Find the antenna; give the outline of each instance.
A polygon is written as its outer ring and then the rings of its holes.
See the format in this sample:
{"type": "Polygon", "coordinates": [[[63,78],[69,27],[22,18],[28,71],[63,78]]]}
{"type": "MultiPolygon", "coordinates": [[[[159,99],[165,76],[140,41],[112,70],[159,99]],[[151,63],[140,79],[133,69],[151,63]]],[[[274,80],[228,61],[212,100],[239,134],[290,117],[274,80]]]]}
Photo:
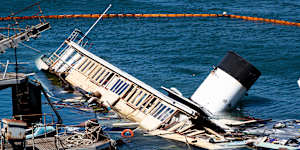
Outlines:
{"type": "Polygon", "coordinates": [[[78,42],[79,44],[87,35],[94,27],[104,15],[110,8],[112,6],[110,3],[109,5],[106,9],[101,15],[89,29],[84,35],[78,42]]]}

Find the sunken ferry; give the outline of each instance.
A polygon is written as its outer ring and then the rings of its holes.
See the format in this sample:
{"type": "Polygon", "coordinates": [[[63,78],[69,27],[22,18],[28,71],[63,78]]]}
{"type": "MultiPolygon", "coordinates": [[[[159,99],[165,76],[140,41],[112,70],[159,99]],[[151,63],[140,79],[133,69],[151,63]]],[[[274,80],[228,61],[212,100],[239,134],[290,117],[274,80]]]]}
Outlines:
{"type": "Polygon", "coordinates": [[[246,127],[252,127],[256,124],[260,124],[266,122],[266,120],[251,118],[247,120],[228,119],[218,117],[218,114],[235,107],[237,103],[247,92],[261,74],[259,70],[246,60],[234,52],[230,51],[226,54],[217,66],[213,68],[205,80],[203,81],[190,98],[184,97],[177,89],[162,87],[169,95],[166,95],[148,85],[101,58],[95,55],[88,50],[90,41],[87,37],[87,35],[107,10],[106,10],[85,34],[76,28],[55,51],[48,56],[42,55],[37,63],[37,67],[40,69],[56,75],[62,80],[74,89],[79,89],[88,93],[97,93],[97,101],[112,109],[121,116],[134,122],[138,123],[139,127],[151,135],[153,135],[186,143],[198,147],[208,149],[228,149],[246,147],[265,147],[295,149],[300,147],[281,144],[276,144],[268,145],[266,135],[262,135],[248,132],[246,127]]]}

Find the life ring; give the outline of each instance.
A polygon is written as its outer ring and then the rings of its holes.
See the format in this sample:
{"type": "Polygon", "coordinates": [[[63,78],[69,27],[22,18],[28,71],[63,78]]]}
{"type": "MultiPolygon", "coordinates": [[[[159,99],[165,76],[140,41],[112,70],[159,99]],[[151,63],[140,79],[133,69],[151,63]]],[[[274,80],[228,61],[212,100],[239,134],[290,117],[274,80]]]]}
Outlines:
{"type": "Polygon", "coordinates": [[[135,136],[134,135],[133,131],[130,129],[125,129],[121,132],[121,136],[127,138],[135,136]]]}

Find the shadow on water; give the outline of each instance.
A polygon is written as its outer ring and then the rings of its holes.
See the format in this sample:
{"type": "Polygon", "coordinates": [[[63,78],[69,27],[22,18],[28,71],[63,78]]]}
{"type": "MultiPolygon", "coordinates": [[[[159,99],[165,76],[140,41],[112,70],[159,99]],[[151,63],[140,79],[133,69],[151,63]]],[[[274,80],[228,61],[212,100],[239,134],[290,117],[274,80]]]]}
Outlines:
{"type": "MultiPolygon", "coordinates": [[[[218,117],[233,118],[238,118],[243,119],[251,117],[255,117],[252,113],[247,111],[247,109],[251,108],[256,107],[262,108],[266,106],[272,105],[272,103],[274,100],[268,98],[257,96],[246,96],[240,101],[239,101],[236,107],[236,108],[226,111],[228,112],[221,113],[223,114],[218,117]]],[[[260,118],[263,119],[267,119],[265,118],[260,118]]]]}
{"type": "Polygon", "coordinates": [[[238,105],[241,107],[246,106],[262,106],[271,104],[273,100],[265,97],[257,96],[245,96],[239,103],[238,105]]]}
{"type": "Polygon", "coordinates": [[[44,74],[51,83],[51,84],[55,86],[62,87],[63,85],[57,76],[53,74],[47,72],[43,72],[44,74]]]}

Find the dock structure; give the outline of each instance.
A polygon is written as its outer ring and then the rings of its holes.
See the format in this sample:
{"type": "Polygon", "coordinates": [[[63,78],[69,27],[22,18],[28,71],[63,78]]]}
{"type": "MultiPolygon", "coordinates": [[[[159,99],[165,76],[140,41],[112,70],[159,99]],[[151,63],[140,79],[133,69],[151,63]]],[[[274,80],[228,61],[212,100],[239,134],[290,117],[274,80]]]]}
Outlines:
{"type": "Polygon", "coordinates": [[[24,83],[27,78],[25,74],[21,73],[15,74],[17,73],[11,72],[7,73],[0,73],[0,89],[2,89],[15,85],[17,83],[24,83]]]}
{"type": "Polygon", "coordinates": [[[29,41],[32,38],[36,39],[36,38],[40,36],[41,33],[49,29],[50,29],[50,24],[47,22],[43,22],[23,30],[18,33],[10,35],[5,35],[0,33],[0,53],[4,53],[6,50],[7,49],[11,48],[15,48],[20,44],[25,41],[29,41]]]}
{"type": "MultiPolygon", "coordinates": [[[[108,149],[112,148],[111,145],[111,141],[108,139],[101,141],[88,145],[89,146],[84,145],[73,147],[67,148],[65,144],[58,141],[56,137],[46,137],[42,138],[32,139],[27,139],[25,142],[25,149],[29,149],[48,150],[52,150],[67,149],[78,150],[87,149],[94,150],[92,149],[99,150],[108,149]]],[[[8,143],[4,143],[2,149],[5,150],[14,150],[14,148],[8,143]]],[[[62,136],[64,137],[60,137],[60,139],[66,139],[70,136],[62,136]]]]}

